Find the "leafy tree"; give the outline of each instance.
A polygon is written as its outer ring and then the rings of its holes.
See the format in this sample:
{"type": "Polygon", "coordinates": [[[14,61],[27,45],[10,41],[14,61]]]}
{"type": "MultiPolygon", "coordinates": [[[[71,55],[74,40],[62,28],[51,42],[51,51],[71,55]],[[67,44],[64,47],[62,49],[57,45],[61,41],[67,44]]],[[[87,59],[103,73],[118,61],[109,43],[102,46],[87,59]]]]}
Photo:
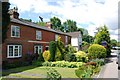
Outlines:
{"type": "Polygon", "coordinates": [[[110,34],[105,24],[104,26],[100,27],[97,34],[96,34],[95,38],[94,43],[102,45],[102,41],[106,41],[107,45],[107,56],[109,56],[111,52],[110,38],[110,34]]]}
{"type": "Polygon", "coordinates": [[[32,22],[32,19],[26,19],[20,18],[20,19],[25,21],[32,22]]]}
{"type": "Polygon", "coordinates": [[[83,41],[87,42],[88,43],[93,43],[94,39],[95,38],[89,35],[83,35],[82,40],[83,41]]]}
{"type": "Polygon", "coordinates": [[[6,37],[7,34],[8,26],[10,22],[10,16],[8,12],[9,10],[10,3],[8,2],[2,2],[2,43],[3,43],[7,36],[6,37]]]}
{"type": "Polygon", "coordinates": [[[36,22],[37,25],[38,23],[38,25],[43,27],[47,25],[46,24],[45,22],[36,22]]]}
{"type": "Polygon", "coordinates": [[[61,30],[61,26],[62,28],[61,24],[61,20],[58,18],[56,17],[54,17],[50,19],[50,21],[52,24],[52,29],[57,30],[61,30]]]}
{"type": "Polygon", "coordinates": [[[117,41],[114,39],[112,39],[111,42],[111,46],[113,47],[117,46],[117,41]]]}
{"type": "Polygon", "coordinates": [[[77,26],[75,21],[71,20],[67,20],[67,21],[63,23],[64,29],[66,32],[72,32],[77,31],[77,26]]]}
{"type": "Polygon", "coordinates": [[[82,35],[88,35],[88,30],[87,30],[83,28],[78,28],[77,31],[81,31],[82,33],[82,35]]]}

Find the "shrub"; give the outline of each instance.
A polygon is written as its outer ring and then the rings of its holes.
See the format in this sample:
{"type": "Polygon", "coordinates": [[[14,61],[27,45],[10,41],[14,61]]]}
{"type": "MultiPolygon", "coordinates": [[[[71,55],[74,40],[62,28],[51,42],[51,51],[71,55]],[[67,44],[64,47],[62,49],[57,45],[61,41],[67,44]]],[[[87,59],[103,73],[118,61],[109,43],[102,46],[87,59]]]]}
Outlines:
{"type": "Polygon", "coordinates": [[[50,80],[61,80],[61,75],[57,72],[58,71],[52,68],[49,68],[47,72],[47,79],[50,80]]]}
{"type": "Polygon", "coordinates": [[[44,53],[39,53],[39,55],[38,59],[40,62],[44,62],[44,59],[42,54],[44,53]]]}
{"type": "Polygon", "coordinates": [[[55,41],[51,41],[49,45],[50,54],[51,56],[50,57],[50,61],[54,61],[55,59],[56,47],[56,42],[55,41]]]}
{"type": "Polygon", "coordinates": [[[101,58],[105,58],[106,56],[106,49],[102,46],[98,44],[95,44],[91,45],[88,49],[88,56],[91,60],[92,57],[92,59],[101,58]]]}
{"type": "Polygon", "coordinates": [[[66,48],[65,50],[67,54],[76,53],[76,48],[75,48],[69,44],[66,48]]]}
{"type": "Polygon", "coordinates": [[[81,51],[76,52],[78,53],[74,53],[78,62],[87,62],[88,59],[85,52],[81,51]]]}
{"type": "Polygon", "coordinates": [[[55,59],[56,61],[60,61],[61,59],[61,53],[59,49],[57,47],[56,52],[55,59]]]}
{"type": "Polygon", "coordinates": [[[76,61],[76,57],[75,54],[71,54],[73,53],[69,54],[66,54],[65,56],[65,60],[71,62],[75,62],[76,61]]]}
{"type": "Polygon", "coordinates": [[[46,52],[46,49],[43,53],[43,57],[45,61],[49,61],[50,57],[50,51],[48,49],[46,52]]]}
{"type": "Polygon", "coordinates": [[[61,37],[59,35],[57,42],[56,41],[57,47],[60,51],[61,55],[61,60],[65,60],[64,59],[65,47],[63,42],[61,41],[61,37]]]}
{"type": "Polygon", "coordinates": [[[74,62],[62,61],[57,61],[55,62],[46,62],[42,63],[43,66],[56,67],[63,67],[74,68],[78,68],[82,66],[83,65],[85,64],[82,62],[74,62]]]}
{"type": "Polygon", "coordinates": [[[105,63],[104,59],[93,59],[92,62],[96,62],[97,67],[98,66],[101,66],[105,64],[105,63]]]}

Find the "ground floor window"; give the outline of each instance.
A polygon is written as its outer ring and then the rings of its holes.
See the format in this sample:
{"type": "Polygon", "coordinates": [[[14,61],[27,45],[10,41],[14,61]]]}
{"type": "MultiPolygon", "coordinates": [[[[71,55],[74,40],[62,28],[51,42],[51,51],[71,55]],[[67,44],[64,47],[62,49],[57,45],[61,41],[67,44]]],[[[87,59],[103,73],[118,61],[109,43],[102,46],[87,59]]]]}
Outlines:
{"type": "Polygon", "coordinates": [[[22,55],[22,45],[8,45],[7,48],[7,58],[12,58],[21,57],[22,55]]]}
{"type": "Polygon", "coordinates": [[[40,45],[35,45],[34,48],[34,53],[37,53],[38,54],[43,52],[42,46],[40,45]]]}

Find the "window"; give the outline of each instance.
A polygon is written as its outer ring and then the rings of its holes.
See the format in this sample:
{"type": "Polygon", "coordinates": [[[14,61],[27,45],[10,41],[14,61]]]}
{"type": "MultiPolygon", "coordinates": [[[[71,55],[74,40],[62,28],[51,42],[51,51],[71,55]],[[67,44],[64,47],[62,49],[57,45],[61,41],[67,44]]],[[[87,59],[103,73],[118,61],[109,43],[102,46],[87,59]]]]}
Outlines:
{"type": "Polygon", "coordinates": [[[36,31],[36,38],[37,40],[41,40],[42,38],[42,36],[41,31],[36,31]]]}
{"type": "Polygon", "coordinates": [[[7,57],[10,58],[21,57],[22,55],[22,46],[20,45],[8,45],[7,48],[7,57]]]}
{"type": "Polygon", "coordinates": [[[41,45],[35,45],[34,48],[34,53],[38,53],[38,54],[43,52],[42,47],[41,45]]]}
{"type": "Polygon", "coordinates": [[[11,25],[11,37],[20,37],[20,27],[18,26],[11,25]]]}
{"type": "Polygon", "coordinates": [[[65,36],[65,42],[68,43],[68,36],[65,36]]]}
{"type": "Polygon", "coordinates": [[[55,35],[55,41],[59,40],[58,39],[58,36],[60,35],[56,34],[55,35]]]}

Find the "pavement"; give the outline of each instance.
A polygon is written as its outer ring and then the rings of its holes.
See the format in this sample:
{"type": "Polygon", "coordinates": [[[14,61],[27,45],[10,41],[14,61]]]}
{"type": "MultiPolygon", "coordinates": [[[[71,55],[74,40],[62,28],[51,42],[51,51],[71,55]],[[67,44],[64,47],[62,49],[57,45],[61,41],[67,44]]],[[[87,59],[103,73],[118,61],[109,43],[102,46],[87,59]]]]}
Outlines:
{"type": "Polygon", "coordinates": [[[117,60],[117,55],[116,51],[112,51],[114,52],[110,54],[113,55],[111,57],[107,59],[107,61],[106,65],[103,66],[102,69],[97,77],[98,78],[118,78],[119,77],[120,79],[120,74],[118,76],[118,71],[120,73],[120,70],[118,70],[118,64],[116,64],[117,60]]]}

